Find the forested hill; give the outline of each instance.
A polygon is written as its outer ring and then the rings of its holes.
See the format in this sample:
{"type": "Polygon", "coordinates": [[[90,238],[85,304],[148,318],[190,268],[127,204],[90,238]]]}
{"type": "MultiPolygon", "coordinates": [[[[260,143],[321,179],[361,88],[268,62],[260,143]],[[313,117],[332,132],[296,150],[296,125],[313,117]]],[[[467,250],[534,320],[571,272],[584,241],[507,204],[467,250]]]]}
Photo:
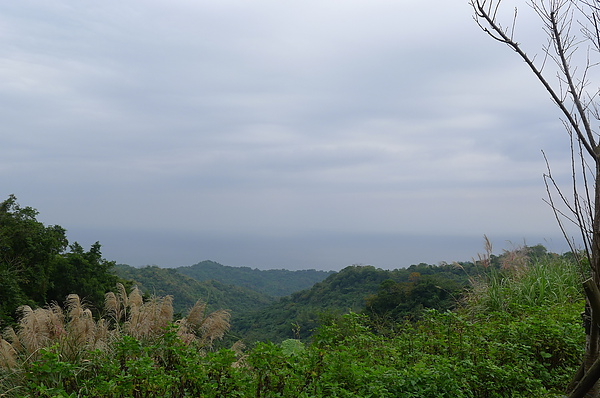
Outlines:
{"type": "Polygon", "coordinates": [[[114,272],[123,279],[132,281],[146,294],[160,297],[170,295],[174,297],[173,304],[175,311],[184,314],[200,299],[206,302],[210,311],[221,309],[230,309],[233,321],[242,314],[258,310],[275,301],[273,297],[242,287],[211,280],[199,281],[180,273],[174,268],[160,268],[156,266],[137,268],[122,264],[114,266],[114,272]]]}
{"type": "Polygon", "coordinates": [[[349,311],[361,312],[366,311],[381,317],[393,316],[400,319],[418,315],[425,307],[446,310],[454,306],[463,289],[468,283],[468,277],[463,268],[452,265],[437,265],[419,264],[405,269],[385,270],[370,266],[350,266],[307,289],[297,292],[255,312],[242,315],[232,326],[232,330],[249,341],[262,340],[281,341],[288,338],[308,338],[314,329],[329,318],[336,317],[349,311]]]}
{"type": "Polygon", "coordinates": [[[314,284],[323,280],[333,273],[333,271],[318,271],[313,269],[309,270],[291,271],[282,269],[272,270],[264,270],[254,269],[247,267],[237,267],[227,266],[211,261],[206,260],[194,265],[175,268],[180,273],[200,281],[214,280],[222,283],[235,285],[247,288],[270,296],[277,297],[286,296],[298,291],[310,288],[314,284]]]}

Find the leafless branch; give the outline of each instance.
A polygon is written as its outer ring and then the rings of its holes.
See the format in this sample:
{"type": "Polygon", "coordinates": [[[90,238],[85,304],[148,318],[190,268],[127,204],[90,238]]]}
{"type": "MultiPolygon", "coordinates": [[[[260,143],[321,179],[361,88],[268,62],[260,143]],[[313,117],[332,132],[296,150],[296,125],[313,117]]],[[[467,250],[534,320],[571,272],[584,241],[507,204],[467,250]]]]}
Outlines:
{"type": "MultiPolygon", "coordinates": [[[[544,87],[570,124],[583,144],[589,155],[597,161],[599,160],[598,156],[595,151],[596,144],[587,118],[583,115],[583,131],[577,120],[581,118],[584,108],[577,96],[575,105],[579,112],[576,116],[570,111],[565,103],[565,99],[552,86],[542,73],[541,69],[534,64],[534,58],[528,56],[517,41],[513,40],[496,20],[496,16],[501,0],[496,2],[488,0],[471,0],[470,4],[473,8],[475,13],[474,18],[479,26],[494,39],[507,45],[520,56],[544,87]],[[495,4],[493,13],[488,12],[491,8],[495,4]]],[[[552,42],[557,35],[568,33],[570,28],[570,22],[561,14],[557,11],[566,6],[569,0],[551,0],[550,10],[546,9],[543,2],[539,3],[535,1],[531,3],[533,8],[544,22],[551,36],[552,42]]],[[[547,55],[553,58],[562,69],[563,73],[567,71],[566,82],[572,97],[577,93],[572,82],[571,70],[568,66],[568,60],[575,49],[568,47],[573,44],[572,39],[567,39],[567,47],[561,37],[557,57],[550,53],[548,46],[545,51],[547,55]],[[563,61],[567,62],[566,70],[563,61]]],[[[568,16],[568,7],[566,13],[568,16]]]]}

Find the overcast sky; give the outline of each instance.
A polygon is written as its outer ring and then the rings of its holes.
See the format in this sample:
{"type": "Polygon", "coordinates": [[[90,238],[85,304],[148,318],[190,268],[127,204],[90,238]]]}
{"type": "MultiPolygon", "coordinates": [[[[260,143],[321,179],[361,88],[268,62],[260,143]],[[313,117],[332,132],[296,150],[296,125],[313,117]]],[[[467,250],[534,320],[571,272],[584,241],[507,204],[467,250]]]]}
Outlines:
{"type": "MultiPolygon", "coordinates": [[[[548,156],[558,179],[569,171],[568,143],[556,108],[516,55],[478,30],[467,0],[210,0],[146,0],[142,1],[20,0],[0,4],[0,137],[0,193],[4,199],[13,192],[21,205],[39,209],[41,222],[66,227],[69,239],[87,246],[100,240],[105,258],[132,265],[181,266],[209,259],[228,265],[273,268],[338,270],[351,264],[370,264],[383,268],[405,267],[416,262],[467,261],[482,251],[483,233],[491,239],[498,253],[512,243],[544,244],[554,251],[567,251],[545,198],[543,149],[548,156]]],[[[521,41],[538,38],[541,31],[525,12],[519,15],[521,41]]]]}

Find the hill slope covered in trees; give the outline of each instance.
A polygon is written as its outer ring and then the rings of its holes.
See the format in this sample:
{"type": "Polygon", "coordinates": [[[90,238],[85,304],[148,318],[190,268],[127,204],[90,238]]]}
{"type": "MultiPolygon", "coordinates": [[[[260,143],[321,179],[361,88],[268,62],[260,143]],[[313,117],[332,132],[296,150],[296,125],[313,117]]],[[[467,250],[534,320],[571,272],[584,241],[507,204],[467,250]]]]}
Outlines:
{"type": "Polygon", "coordinates": [[[398,318],[416,316],[425,308],[444,310],[451,308],[455,305],[455,297],[459,296],[468,283],[468,278],[464,271],[452,265],[443,265],[439,266],[420,264],[407,269],[385,270],[369,266],[350,266],[307,289],[281,298],[276,302],[253,313],[246,313],[232,325],[232,330],[249,340],[269,340],[278,342],[288,338],[308,338],[319,325],[329,320],[351,311],[358,312],[369,310],[383,316],[388,316],[388,308],[395,311],[394,316],[398,318]]]}
{"type": "Polygon", "coordinates": [[[214,280],[222,283],[240,286],[270,296],[277,297],[286,296],[294,292],[306,289],[323,280],[334,272],[332,271],[318,271],[313,269],[309,270],[291,271],[283,269],[271,270],[264,270],[254,269],[247,267],[238,267],[226,266],[212,261],[206,260],[191,266],[180,267],[175,268],[178,272],[200,281],[214,280]]]}

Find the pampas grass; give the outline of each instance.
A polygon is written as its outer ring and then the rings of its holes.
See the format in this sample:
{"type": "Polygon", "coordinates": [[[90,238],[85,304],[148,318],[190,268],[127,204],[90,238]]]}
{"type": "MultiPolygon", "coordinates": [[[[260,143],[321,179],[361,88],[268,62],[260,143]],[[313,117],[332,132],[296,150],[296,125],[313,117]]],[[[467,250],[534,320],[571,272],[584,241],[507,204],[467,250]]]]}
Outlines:
{"type": "MultiPolygon", "coordinates": [[[[148,340],[152,340],[163,335],[167,327],[173,320],[173,315],[172,296],[167,296],[160,298],[153,298],[145,303],[137,300],[138,295],[133,293],[138,292],[137,288],[130,294],[130,316],[124,325],[124,332],[129,335],[137,339],[148,340]],[[134,300],[131,301],[132,295],[134,300]]],[[[140,300],[142,295],[139,295],[140,300]]]]}
{"type": "Polygon", "coordinates": [[[17,367],[17,353],[14,347],[7,341],[0,337],[0,368],[12,369],[17,367]]]}
{"type": "Polygon", "coordinates": [[[208,314],[207,311],[207,305],[202,300],[198,300],[189,312],[188,316],[178,321],[177,323],[179,327],[178,333],[184,342],[189,342],[195,341],[204,347],[208,347],[212,346],[213,342],[218,339],[222,339],[224,335],[230,328],[230,313],[226,310],[218,310],[208,314]]]}
{"type": "MultiPolygon", "coordinates": [[[[16,328],[7,328],[0,339],[0,368],[8,369],[18,367],[25,361],[37,360],[41,349],[55,346],[61,358],[72,361],[81,361],[93,350],[108,350],[113,341],[124,335],[128,335],[143,342],[153,342],[163,336],[173,322],[173,296],[154,297],[145,302],[139,289],[135,286],[128,295],[122,284],[118,284],[116,292],[110,292],[105,295],[105,317],[95,321],[91,311],[77,294],[67,296],[63,310],[56,302],[42,308],[33,309],[28,306],[19,307],[21,318],[16,328]]],[[[224,309],[207,314],[206,304],[199,300],[191,310],[188,316],[175,323],[182,341],[188,344],[197,343],[204,348],[210,348],[215,340],[221,339],[230,327],[230,313],[224,309]]]]}
{"type": "Polygon", "coordinates": [[[85,306],[77,295],[72,294],[67,297],[64,311],[58,304],[54,303],[44,308],[31,309],[28,305],[20,308],[21,318],[16,330],[12,328],[5,329],[3,342],[11,345],[13,352],[12,358],[20,357],[33,360],[37,359],[40,350],[55,345],[62,358],[77,361],[84,353],[94,349],[107,346],[107,340],[110,336],[107,322],[103,320],[95,321],[90,309],[85,306]]]}

